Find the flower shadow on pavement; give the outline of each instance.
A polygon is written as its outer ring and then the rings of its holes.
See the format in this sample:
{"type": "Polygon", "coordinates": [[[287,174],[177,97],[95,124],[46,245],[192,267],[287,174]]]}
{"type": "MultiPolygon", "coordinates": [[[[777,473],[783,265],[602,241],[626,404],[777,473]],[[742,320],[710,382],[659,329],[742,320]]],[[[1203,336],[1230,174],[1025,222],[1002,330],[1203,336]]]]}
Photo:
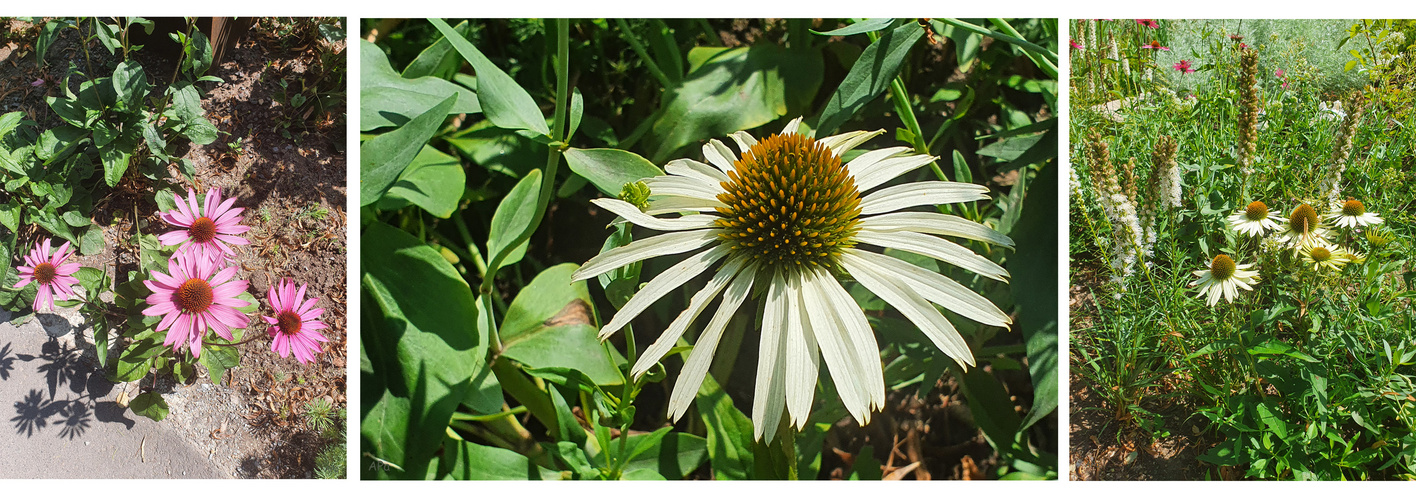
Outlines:
{"type": "Polygon", "coordinates": [[[83,359],[80,348],[62,346],[57,339],[51,339],[43,345],[39,356],[14,353],[11,343],[0,348],[0,380],[8,380],[12,372],[18,369],[15,362],[43,361],[36,369],[44,375],[47,387],[31,389],[23,399],[14,403],[15,414],[10,420],[18,434],[30,437],[51,427],[57,427],[59,437],[73,440],[80,437],[94,425],[94,421],[120,423],[130,430],[136,422],[126,416],[127,409],[111,401],[100,401],[113,391],[115,384],[108,380],[103,370],[90,361],[83,359]],[[48,398],[43,391],[48,388],[48,398]]]}

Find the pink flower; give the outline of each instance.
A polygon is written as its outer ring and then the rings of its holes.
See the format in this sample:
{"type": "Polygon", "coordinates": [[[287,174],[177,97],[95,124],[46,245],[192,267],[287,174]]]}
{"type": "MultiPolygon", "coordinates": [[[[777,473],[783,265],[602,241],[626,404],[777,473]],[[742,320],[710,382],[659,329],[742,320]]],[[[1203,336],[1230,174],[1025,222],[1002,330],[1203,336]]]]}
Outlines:
{"type": "Polygon", "coordinates": [[[275,317],[262,316],[266,322],[274,326],[272,335],[273,339],[271,349],[283,358],[289,357],[292,352],[300,363],[306,364],[315,360],[315,353],[322,352],[319,342],[329,341],[317,331],[329,327],[318,319],[324,312],[324,308],[313,308],[318,298],[305,299],[306,284],[301,284],[297,292],[293,282],[288,279],[282,279],[279,286],[273,286],[268,292],[267,297],[272,308],[276,313],[275,317]]]}
{"type": "Polygon", "coordinates": [[[1187,60],[1181,60],[1172,67],[1177,70],[1187,74],[1195,72],[1191,67],[1191,63],[1187,60]]]}
{"type": "Polygon", "coordinates": [[[33,87],[37,87],[41,86],[46,82],[42,79],[37,79],[32,82],[29,84],[33,87]]]}
{"type": "Polygon", "coordinates": [[[1278,77],[1282,78],[1284,74],[1283,70],[1280,69],[1275,71],[1275,76],[1278,77]]]}
{"type": "Polygon", "coordinates": [[[38,291],[32,307],[35,311],[46,311],[53,310],[56,296],[61,300],[75,299],[80,297],[71,286],[79,284],[78,280],[70,276],[81,267],[78,263],[64,263],[75,252],[69,251],[70,244],[66,242],[51,255],[51,239],[46,238],[42,243],[36,242],[34,249],[24,257],[26,265],[18,266],[20,280],[15,286],[16,290],[23,288],[32,281],[38,284],[38,291]]]}
{"type": "Polygon", "coordinates": [[[1143,49],[1148,49],[1155,50],[1167,51],[1171,50],[1167,47],[1162,46],[1160,42],[1154,40],[1149,43],[1140,47],[1143,49]]]}
{"type": "Polygon", "coordinates": [[[179,195],[173,195],[177,208],[169,212],[161,213],[161,218],[168,223],[185,229],[162,234],[159,239],[163,245],[174,245],[181,244],[181,248],[195,246],[204,249],[202,254],[213,258],[225,256],[229,259],[235,251],[226,245],[248,245],[249,241],[237,235],[248,232],[249,227],[240,224],[241,220],[239,215],[245,208],[231,208],[236,198],[229,198],[222,202],[219,189],[213,188],[208,191],[204,205],[204,211],[199,209],[194,191],[189,188],[189,197],[185,200],[179,195]]]}
{"type": "Polygon", "coordinates": [[[1241,41],[1244,37],[1238,34],[1232,34],[1228,35],[1231,40],[1237,41],[1241,41]]]}
{"type": "Polygon", "coordinates": [[[1069,38],[1069,43],[1072,49],[1076,49],[1079,50],[1083,49],[1083,46],[1079,43],[1074,40],[1070,39],[1069,38]]]}
{"type": "Polygon", "coordinates": [[[145,300],[150,306],[143,311],[144,316],[164,316],[155,330],[168,332],[163,345],[172,345],[175,352],[186,345],[194,357],[200,357],[202,341],[208,326],[223,339],[232,340],[232,328],[246,328],[249,318],[237,309],[251,304],[236,297],[247,290],[247,280],[233,280],[238,268],[228,267],[217,270],[220,261],[201,256],[197,247],[188,247],[177,251],[168,262],[168,275],[156,270],[151,273],[152,280],[145,280],[144,284],[154,293],[145,300]]]}
{"type": "Polygon", "coordinates": [[[1144,26],[1148,28],[1159,28],[1158,22],[1152,19],[1136,19],[1135,21],[1139,24],[1144,26]]]}
{"type": "Polygon", "coordinates": [[[1242,49],[1246,49],[1250,47],[1246,44],[1241,42],[1238,46],[1242,49]]]}

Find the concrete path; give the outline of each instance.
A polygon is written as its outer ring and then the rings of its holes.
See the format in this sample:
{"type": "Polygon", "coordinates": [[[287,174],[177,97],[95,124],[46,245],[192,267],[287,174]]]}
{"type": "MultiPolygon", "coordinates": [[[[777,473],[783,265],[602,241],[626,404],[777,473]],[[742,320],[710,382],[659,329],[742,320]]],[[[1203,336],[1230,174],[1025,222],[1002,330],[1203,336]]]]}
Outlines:
{"type": "Polygon", "coordinates": [[[8,322],[14,313],[0,310],[0,371],[0,419],[8,425],[0,429],[0,478],[225,478],[230,476],[218,470],[201,450],[165,422],[154,422],[114,402],[125,385],[109,383],[94,354],[91,333],[82,323],[82,317],[74,310],[60,310],[53,314],[39,314],[17,327],[8,322]]]}

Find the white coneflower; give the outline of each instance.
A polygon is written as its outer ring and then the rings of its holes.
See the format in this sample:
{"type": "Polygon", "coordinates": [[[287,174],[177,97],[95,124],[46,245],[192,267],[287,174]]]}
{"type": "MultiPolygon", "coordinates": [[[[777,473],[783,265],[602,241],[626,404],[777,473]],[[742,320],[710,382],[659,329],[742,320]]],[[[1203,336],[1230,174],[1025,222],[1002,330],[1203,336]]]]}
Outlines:
{"type": "Polygon", "coordinates": [[[1340,271],[1342,267],[1352,261],[1352,254],[1341,247],[1325,243],[1321,243],[1304,249],[1303,256],[1304,263],[1312,266],[1316,272],[1323,266],[1335,271],[1340,271]]]}
{"type": "Polygon", "coordinates": [[[1207,296],[1207,306],[1212,307],[1218,302],[1221,296],[1228,302],[1232,303],[1238,293],[1238,289],[1253,290],[1251,285],[1259,281],[1259,272],[1250,270],[1254,264],[1247,264],[1237,265],[1228,255],[1220,254],[1215,257],[1208,268],[1194,271],[1198,279],[1190,283],[1190,286],[1198,286],[1198,296],[1207,296]]]}
{"type": "Polygon", "coordinates": [[[1244,209],[1233,214],[1228,217],[1230,227],[1237,232],[1253,237],[1262,237],[1270,230],[1277,230],[1282,228],[1282,219],[1278,211],[1270,211],[1262,201],[1254,201],[1244,209]]]}
{"type": "Polygon", "coordinates": [[[707,372],[724,329],[742,303],[756,290],[764,301],[753,413],[755,438],[771,442],[784,413],[798,430],[808,422],[823,357],[845,408],[862,425],[887,401],[878,345],[864,313],[839,281],[847,274],[907,317],[943,352],[966,367],[975,364],[969,345],[933,303],[984,325],[1006,326],[1011,318],[979,294],[945,276],[858,245],[892,248],[930,257],[995,280],[1005,281],[1009,274],[1000,265],[936,234],[1011,246],[1011,239],[981,224],[951,215],[902,209],[987,199],[987,188],[969,183],[930,181],[881,186],[934,160],[935,156],[912,154],[907,146],[865,152],[847,163],[840,160],[847,152],[884,131],[851,132],[820,139],[798,133],[800,117],[778,134],[759,140],[744,131],[730,134],[742,152],[740,156],[716,139],[702,147],[707,164],[685,159],[669,162],[665,175],[647,179],[651,194],[646,211],[616,199],[597,199],[592,202],[639,226],[667,232],[600,253],[572,275],[575,280],[585,279],[652,257],[697,252],[647,282],[601,330],[601,340],[619,330],[663,296],[713,268],[712,277],[654,343],[647,348],[630,371],[637,378],[658,363],[718,295],[723,298],[681,370],[667,406],[670,417],[677,421],[691,404],[707,372]],[[688,213],[675,219],[652,216],[669,213],[688,213]]]}
{"type": "Polygon", "coordinates": [[[1284,243],[1297,254],[1304,248],[1326,243],[1326,228],[1321,227],[1319,218],[1314,208],[1307,204],[1301,204],[1292,211],[1285,227],[1277,236],[1279,242],[1284,243]]]}
{"type": "Polygon", "coordinates": [[[1380,224],[1384,222],[1382,218],[1375,212],[1367,212],[1363,203],[1354,199],[1350,198],[1342,204],[1341,209],[1332,213],[1328,214],[1328,218],[1337,226],[1355,229],[1370,225],[1380,224]]]}

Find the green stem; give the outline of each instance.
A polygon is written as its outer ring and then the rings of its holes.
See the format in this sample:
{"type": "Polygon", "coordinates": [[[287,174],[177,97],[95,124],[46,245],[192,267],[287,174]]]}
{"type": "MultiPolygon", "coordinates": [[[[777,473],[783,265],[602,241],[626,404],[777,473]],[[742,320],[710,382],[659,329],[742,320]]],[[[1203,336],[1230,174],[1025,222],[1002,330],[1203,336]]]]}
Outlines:
{"type": "Polygon", "coordinates": [[[1000,19],[989,19],[996,25],[1011,33],[998,32],[956,19],[948,18],[937,18],[941,22],[979,34],[990,37],[1013,44],[1023,49],[1038,64],[1039,68],[1053,78],[1057,78],[1058,70],[1054,61],[1058,60],[1057,55],[1051,51],[1033,43],[1025,40],[1007,23],[1000,19]],[[1040,55],[1042,58],[1033,58],[1032,54],[1040,55]]]}
{"type": "Polygon", "coordinates": [[[617,18],[615,21],[620,30],[622,36],[641,59],[646,67],[665,89],[671,89],[674,87],[665,73],[661,70],[648,53],[647,50],[630,28],[627,22],[623,19],[617,18]]]}
{"type": "Polygon", "coordinates": [[[487,269],[487,265],[480,251],[471,235],[465,222],[459,214],[452,217],[455,225],[466,244],[468,253],[472,260],[474,265],[479,273],[479,277],[485,278],[487,269]]]}
{"type": "Polygon", "coordinates": [[[509,394],[526,407],[528,411],[548,429],[558,429],[558,418],[553,404],[548,394],[542,390],[511,362],[508,358],[500,357],[493,362],[492,367],[494,373],[503,390],[509,394]]]}
{"type": "MultiPolygon", "coordinates": [[[[568,77],[569,56],[568,41],[569,22],[565,19],[557,19],[557,59],[556,63],[557,85],[555,108],[552,130],[554,142],[563,144],[566,138],[564,134],[567,126],[566,114],[569,90],[568,77]]],[[[537,205],[530,224],[505,247],[509,249],[516,248],[527,241],[540,225],[550,203],[554,198],[554,185],[562,152],[560,148],[553,147],[548,150],[547,166],[541,181],[537,205]]],[[[488,267],[479,292],[484,295],[491,293],[493,289],[495,276],[508,252],[493,257],[488,267]]]]}
{"type": "Polygon", "coordinates": [[[702,18],[698,18],[696,21],[703,32],[709,37],[709,41],[713,43],[714,46],[724,46],[725,44],[718,32],[713,29],[706,19],[702,18]]]}
{"type": "Polygon", "coordinates": [[[507,416],[515,415],[525,413],[529,410],[524,405],[504,411],[488,415],[476,415],[459,412],[454,412],[452,419],[455,421],[479,421],[483,422],[488,421],[497,420],[507,416]]]}

